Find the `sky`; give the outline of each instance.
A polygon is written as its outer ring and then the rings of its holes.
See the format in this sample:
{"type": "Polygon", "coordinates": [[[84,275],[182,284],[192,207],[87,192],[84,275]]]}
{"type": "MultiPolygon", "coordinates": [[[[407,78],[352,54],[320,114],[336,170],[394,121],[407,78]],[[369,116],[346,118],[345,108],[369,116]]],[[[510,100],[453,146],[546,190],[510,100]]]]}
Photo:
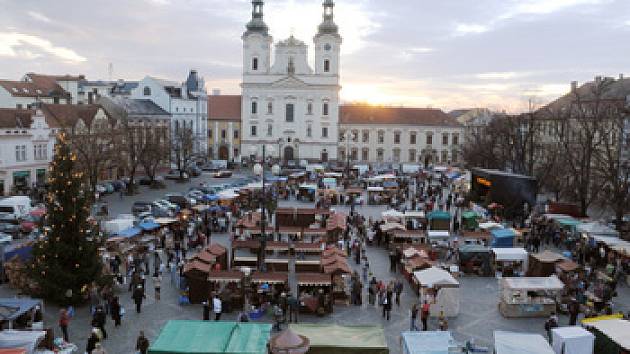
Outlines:
{"type": "MultiPolygon", "coordinates": [[[[568,91],[571,81],[586,82],[598,75],[616,77],[622,73],[630,74],[630,0],[336,0],[335,19],[342,36],[341,101],[413,107],[435,107],[447,111],[460,108],[485,107],[498,111],[517,112],[527,110],[530,102],[537,107],[568,91]]],[[[0,79],[20,79],[25,72],[56,74],[84,74],[89,80],[108,79],[116,79],[137,80],[149,75],[183,82],[190,68],[196,68],[206,80],[208,90],[220,89],[223,94],[240,94],[243,25],[251,18],[251,2],[247,0],[0,0],[0,79]]],[[[276,42],[292,34],[310,44],[322,17],[321,0],[266,0],[264,9],[266,22],[276,42]]]]}

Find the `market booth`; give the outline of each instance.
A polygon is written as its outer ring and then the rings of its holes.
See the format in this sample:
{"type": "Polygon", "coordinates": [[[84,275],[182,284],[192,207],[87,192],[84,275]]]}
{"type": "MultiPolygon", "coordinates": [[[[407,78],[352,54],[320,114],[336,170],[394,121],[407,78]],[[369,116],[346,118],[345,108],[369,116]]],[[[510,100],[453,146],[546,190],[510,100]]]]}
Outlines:
{"type": "Polygon", "coordinates": [[[297,334],[308,338],[310,342],[307,354],[388,354],[389,352],[385,338],[384,330],[382,326],[342,326],[334,324],[291,324],[289,328],[297,334]]]}
{"type": "Polygon", "coordinates": [[[437,210],[429,213],[427,217],[429,225],[429,230],[450,230],[451,215],[448,211],[437,210]]]}
{"type": "Polygon", "coordinates": [[[470,230],[474,230],[479,226],[478,221],[479,217],[480,217],[476,212],[472,211],[466,211],[462,213],[461,217],[462,229],[470,230]]]}
{"type": "Polygon", "coordinates": [[[459,247],[459,260],[460,270],[468,274],[476,274],[482,276],[489,276],[492,274],[491,253],[490,248],[481,245],[471,244],[465,244],[460,246],[459,247]]]}
{"type": "Polygon", "coordinates": [[[214,321],[170,320],[161,331],[158,337],[149,348],[149,354],[266,354],[271,332],[272,324],[246,323],[241,323],[222,321],[214,321]]]}
{"type": "Polygon", "coordinates": [[[402,354],[445,354],[454,353],[451,350],[458,348],[454,341],[450,332],[444,331],[406,331],[401,333],[402,354]]]}
{"type": "Polygon", "coordinates": [[[224,270],[222,271],[212,271],[208,273],[209,288],[210,292],[217,292],[224,303],[223,306],[223,312],[229,312],[233,309],[242,308],[243,302],[241,287],[244,275],[241,271],[229,270],[224,270]]]}
{"type": "MultiPolygon", "coordinates": [[[[22,350],[24,353],[31,354],[35,353],[37,349],[45,339],[46,335],[46,331],[30,331],[8,330],[0,331],[0,354],[3,349],[8,351],[12,350],[8,353],[21,353],[17,350],[22,350]]],[[[72,351],[66,351],[60,353],[72,353],[72,351]]],[[[74,349],[76,349],[75,345],[74,349]]]]}
{"type": "Polygon", "coordinates": [[[523,248],[492,248],[492,251],[494,263],[493,265],[497,276],[507,277],[524,276],[528,268],[528,252],[523,248]]]}
{"type": "Polygon", "coordinates": [[[435,267],[414,272],[414,281],[418,288],[421,302],[427,301],[430,305],[430,316],[437,317],[440,313],[440,311],[444,311],[445,316],[450,317],[454,317],[459,314],[460,304],[460,295],[459,282],[448,272],[442,269],[435,267]]]}
{"type": "Polygon", "coordinates": [[[555,354],[593,354],[595,336],[584,328],[577,326],[572,326],[568,327],[560,327],[551,329],[552,337],[552,344],[555,354]]]}
{"type": "Polygon", "coordinates": [[[211,269],[211,265],[196,259],[188,262],[184,265],[183,273],[189,287],[188,297],[191,304],[198,304],[208,300],[210,292],[210,285],[208,281],[208,276],[211,269]]]}
{"type": "Polygon", "coordinates": [[[502,278],[501,283],[499,309],[504,317],[546,317],[556,311],[556,305],[564,288],[564,284],[554,275],[549,277],[532,277],[502,278]]]}
{"type": "Polygon", "coordinates": [[[318,273],[297,273],[296,277],[298,288],[298,292],[301,303],[300,311],[314,313],[321,315],[332,312],[332,291],[333,293],[332,284],[333,286],[332,276],[328,274],[318,273]]]}
{"type": "Polygon", "coordinates": [[[491,239],[490,243],[491,247],[496,248],[509,248],[514,247],[514,241],[516,237],[516,232],[512,229],[494,229],[490,231],[491,235],[491,239]]]}
{"type": "Polygon", "coordinates": [[[599,354],[626,354],[630,353],[630,321],[619,319],[609,319],[600,321],[590,322],[584,325],[592,331],[595,336],[594,353],[599,354]]]}
{"type": "Polygon", "coordinates": [[[546,250],[542,252],[537,254],[530,254],[529,259],[528,276],[543,277],[549,276],[555,273],[556,269],[556,264],[566,259],[565,257],[557,253],[546,250]]]}
{"type": "Polygon", "coordinates": [[[546,339],[542,336],[538,334],[521,333],[502,331],[494,331],[494,354],[556,354],[550,346],[546,339]]]}

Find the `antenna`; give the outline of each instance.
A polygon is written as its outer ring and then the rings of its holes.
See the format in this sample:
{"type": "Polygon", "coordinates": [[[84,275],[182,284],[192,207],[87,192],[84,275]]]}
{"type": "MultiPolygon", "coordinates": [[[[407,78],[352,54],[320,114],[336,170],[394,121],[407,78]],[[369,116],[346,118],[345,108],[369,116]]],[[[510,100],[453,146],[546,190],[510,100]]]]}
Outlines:
{"type": "Polygon", "coordinates": [[[111,63],[108,63],[108,69],[109,81],[111,82],[113,79],[114,68],[113,67],[113,63],[109,62],[111,63]]]}

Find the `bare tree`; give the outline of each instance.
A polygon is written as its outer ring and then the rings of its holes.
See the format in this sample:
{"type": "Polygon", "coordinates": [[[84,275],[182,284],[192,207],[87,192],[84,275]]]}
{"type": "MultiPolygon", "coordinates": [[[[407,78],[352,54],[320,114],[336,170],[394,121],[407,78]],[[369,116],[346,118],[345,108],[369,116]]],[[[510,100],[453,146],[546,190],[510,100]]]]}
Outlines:
{"type": "Polygon", "coordinates": [[[184,180],[184,175],[186,171],[193,159],[194,155],[193,153],[194,141],[192,129],[187,127],[180,127],[175,129],[171,143],[171,150],[173,161],[180,176],[180,180],[184,180]]]}
{"type": "Polygon", "coordinates": [[[169,146],[166,140],[168,130],[167,128],[161,129],[156,129],[154,130],[147,130],[145,136],[145,142],[139,157],[140,162],[147,176],[150,180],[150,184],[152,187],[157,185],[155,180],[158,168],[164,163],[168,163],[169,159],[169,146]]]}

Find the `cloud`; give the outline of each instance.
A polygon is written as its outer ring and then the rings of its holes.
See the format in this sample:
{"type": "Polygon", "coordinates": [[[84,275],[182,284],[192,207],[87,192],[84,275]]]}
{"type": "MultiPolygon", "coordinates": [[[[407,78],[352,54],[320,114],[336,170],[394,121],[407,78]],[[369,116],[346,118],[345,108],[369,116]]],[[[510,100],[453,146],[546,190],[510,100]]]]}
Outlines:
{"type": "Polygon", "coordinates": [[[526,77],[532,74],[529,72],[487,72],[485,73],[480,73],[475,75],[475,78],[485,80],[507,80],[526,77]]]}
{"type": "Polygon", "coordinates": [[[607,0],[519,0],[519,2],[499,17],[499,19],[508,19],[516,17],[520,15],[547,15],[573,7],[584,5],[599,5],[609,1],[607,0]]]}
{"type": "Polygon", "coordinates": [[[467,24],[461,23],[457,25],[455,29],[456,35],[481,34],[480,33],[488,32],[491,28],[487,25],[475,24],[467,24]]]}
{"type": "Polygon", "coordinates": [[[16,32],[0,32],[0,56],[21,58],[26,59],[31,59],[40,57],[42,52],[53,56],[65,62],[76,63],[85,62],[87,59],[77,53],[73,50],[65,47],[56,46],[48,40],[37,36],[16,32]]]}
{"type": "Polygon", "coordinates": [[[33,11],[28,11],[27,14],[36,20],[46,23],[51,23],[52,21],[50,18],[41,13],[33,11]]]}

